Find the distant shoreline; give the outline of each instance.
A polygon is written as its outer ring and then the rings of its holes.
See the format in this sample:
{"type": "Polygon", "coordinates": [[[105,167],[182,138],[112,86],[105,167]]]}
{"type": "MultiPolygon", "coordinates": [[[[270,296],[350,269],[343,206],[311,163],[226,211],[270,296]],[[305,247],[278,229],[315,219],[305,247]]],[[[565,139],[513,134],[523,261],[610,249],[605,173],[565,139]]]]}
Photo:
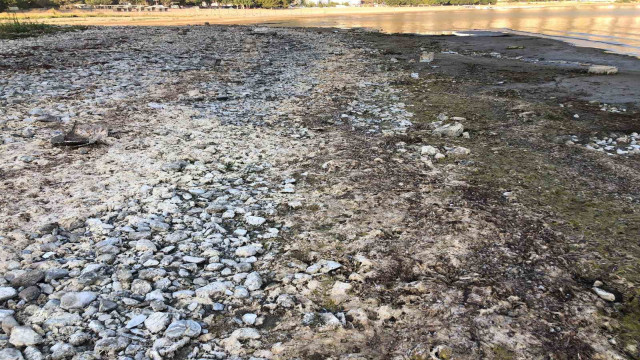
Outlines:
{"type": "Polygon", "coordinates": [[[611,1],[604,2],[600,1],[590,2],[569,1],[555,2],[501,3],[494,5],[435,6],[401,7],[343,7],[321,8],[312,7],[306,8],[274,9],[172,9],[166,12],[119,12],[108,10],[56,10],[52,9],[44,10],[35,9],[13,13],[0,13],[0,21],[9,19],[15,15],[19,18],[29,18],[41,22],[53,24],[84,25],[103,25],[108,26],[131,25],[200,25],[205,23],[216,24],[251,24],[307,17],[352,15],[452,11],[502,9],[543,8],[564,7],[580,5],[591,6],[603,5],[635,6],[639,3],[618,3],[611,1]]]}

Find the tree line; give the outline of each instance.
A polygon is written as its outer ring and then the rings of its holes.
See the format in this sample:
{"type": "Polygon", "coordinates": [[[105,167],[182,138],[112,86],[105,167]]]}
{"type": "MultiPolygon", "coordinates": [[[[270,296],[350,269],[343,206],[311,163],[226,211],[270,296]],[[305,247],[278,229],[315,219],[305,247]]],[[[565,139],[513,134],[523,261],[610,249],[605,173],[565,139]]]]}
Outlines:
{"type": "MultiPolygon", "coordinates": [[[[10,7],[18,7],[19,9],[42,8],[57,8],[63,6],[79,3],[83,3],[89,5],[115,5],[121,3],[130,3],[134,5],[152,5],[156,3],[154,0],[85,0],[81,2],[74,0],[0,0],[0,11],[5,11],[10,7]]],[[[217,0],[218,4],[227,6],[229,5],[241,8],[252,8],[256,7],[267,8],[283,8],[289,6],[289,0],[217,0]]],[[[158,0],[158,3],[168,6],[174,3],[178,3],[185,6],[198,6],[202,4],[202,1],[211,2],[211,0],[158,0]]]]}
{"type": "Polygon", "coordinates": [[[490,4],[495,5],[497,2],[497,0],[385,0],[385,4],[389,6],[407,6],[436,5],[488,5],[490,4]]]}

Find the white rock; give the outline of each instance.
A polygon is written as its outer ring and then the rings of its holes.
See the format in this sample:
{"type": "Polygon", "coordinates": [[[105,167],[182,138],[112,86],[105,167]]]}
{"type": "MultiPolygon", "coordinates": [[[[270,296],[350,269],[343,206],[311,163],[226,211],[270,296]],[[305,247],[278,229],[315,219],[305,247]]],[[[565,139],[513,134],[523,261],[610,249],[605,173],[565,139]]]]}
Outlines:
{"type": "Polygon", "coordinates": [[[180,338],[184,336],[191,337],[195,337],[201,334],[201,326],[196,322],[192,320],[182,320],[171,323],[165,332],[165,336],[172,339],[180,338]]]}
{"type": "Polygon", "coordinates": [[[255,216],[251,216],[245,215],[245,217],[244,218],[246,223],[250,225],[257,226],[264,224],[266,221],[266,219],[262,217],[255,216]]]}
{"type": "Polygon", "coordinates": [[[326,331],[336,329],[342,326],[342,325],[339,319],[333,314],[329,312],[324,312],[326,313],[321,313],[319,314],[319,318],[322,324],[321,331],[326,331]]]}
{"type": "Polygon", "coordinates": [[[12,329],[11,334],[9,341],[11,344],[17,347],[30,346],[39,344],[43,342],[42,337],[29,326],[17,326],[12,329]]]}
{"type": "Polygon", "coordinates": [[[0,302],[13,298],[17,295],[17,292],[14,288],[10,287],[0,287],[0,302]]]}
{"type": "Polygon", "coordinates": [[[52,353],[51,358],[53,360],[59,360],[73,357],[76,353],[75,348],[71,345],[64,343],[60,342],[53,345],[50,349],[52,353]]]}
{"type": "Polygon", "coordinates": [[[71,292],[64,294],[61,298],[60,307],[64,309],[80,309],[85,307],[97,298],[97,294],[94,292],[84,291],[82,292],[71,292]]]}
{"type": "Polygon", "coordinates": [[[14,348],[6,348],[1,350],[0,351],[0,360],[24,360],[24,358],[19,350],[14,348]]]}
{"type": "Polygon", "coordinates": [[[251,245],[243,246],[236,249],[235,254],[236,256],[243,257],[248,257],[256,255],[262,247],[257,245],[251,245]]]}
{"type": "Polygon", "coordinates": [[[421,147],[421,154],[424,155],[433,156],[440,152],[438,151],[440,150],[432,146],[429,145],[421,147]]]}
{"type": "Polygon", "coordinates": [[[248,289],[252,291],[257,290],[261,288],[263,283],[259,273],[255,272],[251,272],[253,273],[248,274],[246,280],[245,278],[244,286],[248,289]]]}
{"type": "Polygon", "coordinates": [[[236,330],[232,333],[231,337],[239,340],[258,339],[262,336],[260,334],[257,329],[251,328],[242,328],[236,330]]]}
{"type": "Polygon", "coordinates": [[[160,332],[166,328],[170,321],[170,316],[168,313],[158,312],[153,312],[144,322],[145,327],[152,333],[156,333],[160,332]]]}
{"type": "Polygon", "coordinates": [[[615,300],[615,295],[611,293],[597,287],[593,287],[594,292],[601,298],[605,300],[610,302],[614,302],[615,300]]]}
{"type": "MultiPolygon", "coordinates": [[[[32,346],[27,346],[23,351],[24,357],[28,360],[43,360],[46,358],[45,357],[36,347],[32,346]]],[[[53,359],[53,355],[52,353],[52,357],[53,359]]]]}
{"type": "Polygon", "coordinates": [[[127,329],[131,329],[136,327],[143,323],[147,318],[147,315],[141,314],[139,314],[131,318],[129,322],[127,322],[126,327],[127,329]]]}
{"type": "Polygon", "coordinates": [[[207,258],[200,257],[188,256],[184,256],[182,260],[188,263],[190,263],[199,264],[207,260],[205,259],[207,258]]]}
{"type": "Polygon", "coordinates": [[[247,313],[242,316],[242,318],[243,322],[248,325],[254,325],[256,321],[258,315],[250,313],[247,313]]]}
{"type": "Polygon", "coordinates": [[[455,157],[464,157],[470,154],[472,152],[467,148],[458,146],[448,151],[449,154],[455,157]]]}
{"type": "Polygon", "coordinates": [[[603,74],[610,75],[618,73],[618,68],[614,66],[600,65],[593,65],[589,67],[588,72],[588,73],[595,74],[603,74]]]}
{"type": "Polygon", "coordinates": [[[308,267],[307,266],[306,272],[310,274],[323,273],[328,273],[332,271],[341,267],[342,266],[340,263],[333,261],[325,260],[323,259],[316,263],[308,267]]]}
{"type": "Polygon", "coordinates": [[[433,52],[432,52],[423,51],[420,57],[420,62],[423,63],[432,63],[435,57],[435,53],[433,52]]]}
{"type": "Polygon", "coordinates": [[[351,284],[339,281],[336,281],[333,286],[331,290],[330,298],[335,302],[333,303],[339,304],[343,302],[349,298],[348,291],[352,289],[352,285],[351,284]]]}
{"type": "Polygon", "coordinates": [[[216,295],[220,294],[224,294],[228,289],[227,284],[222,282],[214,282],[202,287],[195,290],[195,295],[200,298],[209,298],[216,295]]]}
{"type": "Polygon", "coordinates": [[[152,241],[145,239],[141,239],[136,242],[136,250],[141,251],[150,251],[155,252],[157,251],[157,247],[152,241]]]}
{"type": "Polygon", "coordinates": [[[433,130],[433,134],[435,135],[451,137],[457,137],[461,135],[464,131],[464,129],[463,125],[457,122],[456,123],[443,125],[433,130]]]}

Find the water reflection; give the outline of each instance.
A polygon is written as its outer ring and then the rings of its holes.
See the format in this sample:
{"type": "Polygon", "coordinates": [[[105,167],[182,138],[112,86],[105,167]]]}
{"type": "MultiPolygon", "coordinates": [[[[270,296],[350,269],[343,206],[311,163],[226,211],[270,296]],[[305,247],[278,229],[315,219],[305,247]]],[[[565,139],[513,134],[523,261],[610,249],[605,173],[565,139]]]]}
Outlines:
{"type": "Polygon", "coordinates": [[[321,17],[317,18],[300,18],[283,21],[278,23],[287,26],[322,27],[336,27],[349,28],[358,27],[376,29],[388,33],[440,34],[463,30],[511,29],[518,32],[542,34],[570,42],[580,46],[591,46],[617,52],[640,56],[640,5],[585,5],[569,7],[521,8],[515,9],[462,9],[444,11],[438,10],[429,10],[417,12],[403,12],[388,14],[357,14],[321,17]]]}

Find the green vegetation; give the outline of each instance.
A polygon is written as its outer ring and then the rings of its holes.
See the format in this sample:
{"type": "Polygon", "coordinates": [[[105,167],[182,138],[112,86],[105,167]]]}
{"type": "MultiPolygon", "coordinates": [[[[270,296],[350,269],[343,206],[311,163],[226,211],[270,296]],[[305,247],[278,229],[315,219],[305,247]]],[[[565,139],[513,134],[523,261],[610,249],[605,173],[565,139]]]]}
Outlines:
{"type": "Polygon", "coordinates": [[[491,348],[491,351],[494,359],[499,360],[513,360],[517,358],[515,353],[512,351],[500,345],[496,345],[491,348]]]}
{"type": "Polygon", "coordinates": [[[36,36],[63,31],[70,31],[82,29],[84,27],[74,26],[56,26],[29,21],[21,20],[14,16],[8,21],[0,22],[0,39],[11,39],[36,36]]]}

